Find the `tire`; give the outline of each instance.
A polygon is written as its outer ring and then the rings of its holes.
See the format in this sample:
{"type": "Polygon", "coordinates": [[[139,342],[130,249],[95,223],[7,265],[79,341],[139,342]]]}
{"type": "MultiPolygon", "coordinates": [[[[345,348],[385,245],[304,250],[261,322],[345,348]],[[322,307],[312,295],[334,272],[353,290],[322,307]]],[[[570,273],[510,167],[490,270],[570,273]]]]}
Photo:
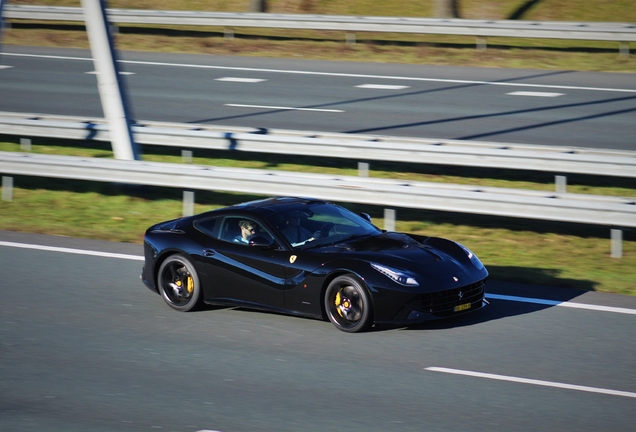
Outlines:
{"type": "Polygon", "coordinates": [[[201,287],[200,280],[192,262],[184,254],[177,254],[169,257],[161,264],[158,274],[158,284],[160,293],[165,302],[172,308],[179,311],[185,312],[193,310],[199,305],[201,294],[201,287]]]}
{"type": "Polygon", "coordinates": [[[329,319],[339,330],[350,333],[361,332],[367,330],[371,327],[373,320],[373,309],[371,299],[366,289],[357,279],[350,275],[344,275],[336,278],[330,283],[326,291],[324,299],[325,310],[329,319]]]}

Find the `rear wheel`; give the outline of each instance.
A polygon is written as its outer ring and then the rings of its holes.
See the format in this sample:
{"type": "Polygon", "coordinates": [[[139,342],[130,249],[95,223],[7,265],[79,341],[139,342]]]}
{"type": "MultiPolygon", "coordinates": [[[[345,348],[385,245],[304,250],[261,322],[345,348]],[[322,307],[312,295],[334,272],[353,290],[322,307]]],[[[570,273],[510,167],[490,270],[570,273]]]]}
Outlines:
{"type": "Polygon", "coordinates": [[[166,303],[173,309],[184,312],[192,310],[198,306],[200,297],[201,289],[200,280],[192,262],[183,254],[169,256],[161,265],[158,274],[158,282],[160,294],[166,303]]]}
{"type": "Polygon", "coordinates": [[[324,301],[327,314],[330,321],[340,330],[351,333],[365,331],[371,326],[373,319],[373,314],[371,298],[366,289],[357,279],[349,275],[344,275],[336,278],[330,283],[326,291],[324,301]]]}

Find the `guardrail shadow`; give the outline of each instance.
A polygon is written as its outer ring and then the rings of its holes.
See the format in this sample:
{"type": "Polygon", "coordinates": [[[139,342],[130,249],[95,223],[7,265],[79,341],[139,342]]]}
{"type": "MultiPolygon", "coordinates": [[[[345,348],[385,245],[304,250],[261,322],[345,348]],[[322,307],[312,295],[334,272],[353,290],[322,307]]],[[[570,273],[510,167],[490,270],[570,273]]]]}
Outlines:
{"type": "Polygon", "coordinates": [[[486,298],[489,304],[481,310],[447,319],[430,321],[421,324],[401,328],[405,330],[441,330],[476,325],[491,321],[534,313],[550,308],[556,307],[556,304],[570,301],[590,291],[595,291],[595,283],[591,281],[558,278],[559,270],[547,269],[500,266],[487,266],[492,274],[498,274],[521,271],[531,278],[534,273],[536,280],[546,281],[544,285],[527,284],[502,280],[489,280],[486,284],[486,298]],[[498,296],[514,297],[511,299],[502,299],[498,296]],[[541,304],[541,299],[551,304],[541,304]],[[563,288],[574,285],[578,288],[563,288]],[[487,297],[492,294],[492,298],[487,297]]]}

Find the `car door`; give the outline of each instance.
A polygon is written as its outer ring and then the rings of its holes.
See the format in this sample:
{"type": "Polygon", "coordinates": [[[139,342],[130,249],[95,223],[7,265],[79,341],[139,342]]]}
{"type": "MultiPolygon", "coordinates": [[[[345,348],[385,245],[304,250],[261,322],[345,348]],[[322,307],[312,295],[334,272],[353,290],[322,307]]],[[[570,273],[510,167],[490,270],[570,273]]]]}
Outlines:
{"type": "Polygon", "coordinates": [[[222,223],[217,240],[209,242],[209,246],[204,249],[203,254],[210,287],[205,295],[220,300],[224,299],[285,309],[284,292],[287,285],[285,275],[285,264],[289,262],[289,253],[272,247],[255,246],[241,240],[241,230],[246,227],[256,229],[251,238],[258,236],[273,243],[273,237],[255,218],[240,216],[226,216],[222,223]]]}

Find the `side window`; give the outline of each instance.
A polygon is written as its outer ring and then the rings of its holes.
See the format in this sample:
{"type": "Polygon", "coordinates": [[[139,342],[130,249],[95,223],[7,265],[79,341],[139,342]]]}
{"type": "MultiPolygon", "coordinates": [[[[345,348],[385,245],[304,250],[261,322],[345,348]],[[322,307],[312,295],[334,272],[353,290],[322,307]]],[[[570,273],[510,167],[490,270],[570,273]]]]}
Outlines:
{"type": "Polygon", "coordinates": [[[250,239],[257,236],[262,236],[271,241],[272,237],[270,235],[259,223],[252,219],[244,217],[227,217],[224,221],[220,239],[241,244],[249,244],[250,239]]]}
{"type": "Polygon", "coordinates": [[[204,219],[194,222],[194,227],[205,234],[218,239],[219,233],[220,222],[223,218],[216,217],[211,217],[213,218],[204,219]]]}

